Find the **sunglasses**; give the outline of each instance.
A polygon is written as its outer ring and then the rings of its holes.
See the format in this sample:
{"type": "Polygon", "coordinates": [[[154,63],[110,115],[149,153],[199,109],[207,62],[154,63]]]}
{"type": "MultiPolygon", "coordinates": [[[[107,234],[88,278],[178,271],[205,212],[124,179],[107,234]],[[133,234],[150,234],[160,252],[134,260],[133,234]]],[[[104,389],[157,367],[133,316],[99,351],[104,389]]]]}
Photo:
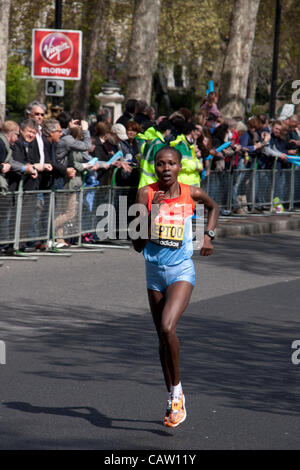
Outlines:
{"type": "Polygon", "coordinates": [[[38,112],[34,113],[35,116],[44,116],[44,113],[36,113],[38,112]]]}

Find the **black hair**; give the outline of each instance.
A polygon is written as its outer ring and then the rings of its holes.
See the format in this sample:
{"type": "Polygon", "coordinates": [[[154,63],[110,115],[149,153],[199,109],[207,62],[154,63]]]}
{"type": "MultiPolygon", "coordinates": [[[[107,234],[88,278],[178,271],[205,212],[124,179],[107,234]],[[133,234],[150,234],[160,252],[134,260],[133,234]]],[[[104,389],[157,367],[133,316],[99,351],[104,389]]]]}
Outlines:
{"type": "Polygon", "coordinates": [[[214,137],[218,138],[223,141],[229,128],[229,127],[228,123],[224,122],[217,127],[216,128],[214,132],[214,137]]]}
{"type": "Polygon", "coordinates": [[[183,134],[186,135],[190,134],[193,130],[196,130],[196,127],[194,123],[190,122],[185,122],[183,130],[183,134]]]}
{"type": "Polygon", "coordinates": [[[177,116],[173,118],[170,121],[177,134],[181,134],[183,133],[186,122],[184,119],[177,116]]]}
{"type": "Polygon", "coordinates": [[[172,128],[172,126],[169,120],[168,119],[164,119],[157,125],[157,129],[161,132],[164,132],[169,129],[171,130],[172,128]]]}
{"type": "Polygon", "coordinates": [[[135,99],[128,99],[125,105],[125,108],[129,113],[133,114],[135,112],[137,105],[137,100],[135,99]]]}
{"type": "Polygon", "coordinates": [[[71,112],[71,119],[76,120],[77,120],[81,121],[83,119],[82,114],[80,111],[74,110],[76,111],[71,112]]]}
{"type": "Polygon", "coordinates": [[[155,155],[154,160],[156,165],[157,160],[162,152],[167,150],[172,152],[177,156],[179,163],[181,163],[182,157],[182,155],[179,150],[178,150],[174,147],[173,147],[166,145],[158,150],[155,155]]]}
{"type": "Polygon", "coordinates": [[[61,111],[63,112],[60,112],[56,119],[58,120],[62,128],[67,128],[69,123],[71,119],[71,114],[65,111],[61,111]]]}

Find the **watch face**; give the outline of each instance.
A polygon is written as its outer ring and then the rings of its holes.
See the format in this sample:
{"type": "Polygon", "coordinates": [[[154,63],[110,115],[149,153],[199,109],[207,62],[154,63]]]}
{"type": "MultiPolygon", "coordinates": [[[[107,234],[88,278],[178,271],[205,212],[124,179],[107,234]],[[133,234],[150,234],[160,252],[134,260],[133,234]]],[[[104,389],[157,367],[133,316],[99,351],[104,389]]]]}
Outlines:
{"type": "Polygon", "coordinates": [[[214,239],[215,235],[215,233],[213,230],[209,230],[204,233],[208,234],[208,236],[212,239],[214,239]]]}

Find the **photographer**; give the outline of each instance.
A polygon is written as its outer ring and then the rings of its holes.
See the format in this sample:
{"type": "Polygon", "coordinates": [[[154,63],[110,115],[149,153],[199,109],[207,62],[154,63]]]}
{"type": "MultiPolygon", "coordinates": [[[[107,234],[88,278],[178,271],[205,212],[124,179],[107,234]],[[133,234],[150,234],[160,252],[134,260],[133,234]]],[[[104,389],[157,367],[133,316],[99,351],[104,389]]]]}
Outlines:
{"type": "Polygon", "coordinates": [[[56,161],[60,164],[67,168],[71,165],[69,158],[72,151],[80,151],[84,152],[89,150],[92,144],[89,130],[88,129],[88,123],[84,120],[80,120],[78,115],[74,113],[69,122],[65,135],[63,135],[57,145],[56,152],[56,161]],[[82,138],[83,139],[79,140],[72,135],[72,129],[81,127],[82,133],[82,138]]]}

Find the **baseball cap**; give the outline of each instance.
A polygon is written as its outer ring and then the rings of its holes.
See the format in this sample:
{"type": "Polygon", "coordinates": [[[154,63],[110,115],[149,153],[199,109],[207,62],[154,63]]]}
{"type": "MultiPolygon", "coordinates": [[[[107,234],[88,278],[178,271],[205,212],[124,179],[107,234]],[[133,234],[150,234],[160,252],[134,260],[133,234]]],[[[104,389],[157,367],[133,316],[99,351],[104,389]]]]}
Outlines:
{"type": "Polygon", "coordinates": [[[124,125],[117,123],[119,124],[114,124],[111,129],[112,132],[116,134],[119,138],[121,140],[127,140],[128,138],[126,131],[126,129],[124,125]]]}

